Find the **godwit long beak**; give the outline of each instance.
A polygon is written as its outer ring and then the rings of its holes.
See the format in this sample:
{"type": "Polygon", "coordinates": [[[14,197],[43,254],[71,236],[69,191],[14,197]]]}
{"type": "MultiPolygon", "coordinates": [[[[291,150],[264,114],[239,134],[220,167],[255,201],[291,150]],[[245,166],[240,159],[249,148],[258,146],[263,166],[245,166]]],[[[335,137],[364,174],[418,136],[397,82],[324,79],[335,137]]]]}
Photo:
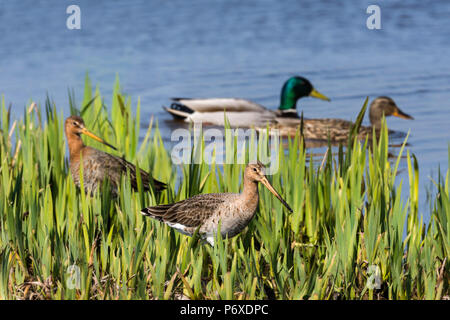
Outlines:
{"type": "Polygon", "coordinates": [[[82,133],[102,143],[106,145],[115,150],[117,150],[116,148],[102,139],[92,133],[85,128],[82,128],[82,133]]]}
{"type": "Polygon", "coordinates": [[[261,179],[261,181],[259,182],[263,183],[266,188],[279,199],[282,204],[292,213],[294,212],[286,202],[272,186],[265,176],[261,179]]]}

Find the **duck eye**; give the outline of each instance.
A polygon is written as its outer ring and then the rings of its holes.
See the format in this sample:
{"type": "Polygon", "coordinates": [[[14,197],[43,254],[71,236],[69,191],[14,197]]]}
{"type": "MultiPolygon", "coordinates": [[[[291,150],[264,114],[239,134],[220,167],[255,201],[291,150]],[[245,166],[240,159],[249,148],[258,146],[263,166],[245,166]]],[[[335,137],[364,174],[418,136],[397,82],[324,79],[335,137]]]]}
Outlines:
{"type": "Polygon", "coordinates": [[[77,126],[77,122],[73,121],[72,124],[76,126],[77,126]]]}
{"type": "Polygon", "coordinates": [[[255,168],[252,169],[254,170],[252,171],[257,172],[257,169],[255,168]]]}

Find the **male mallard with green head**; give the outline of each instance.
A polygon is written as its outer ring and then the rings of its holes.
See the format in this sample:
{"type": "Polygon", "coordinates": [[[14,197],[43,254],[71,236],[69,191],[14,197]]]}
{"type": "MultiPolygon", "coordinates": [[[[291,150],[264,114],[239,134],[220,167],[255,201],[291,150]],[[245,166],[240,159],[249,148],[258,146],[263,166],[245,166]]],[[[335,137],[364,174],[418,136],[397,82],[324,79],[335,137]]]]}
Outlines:
{"type": "Polygon", "coordinates": [[[224,126],[224,111],[231,126],[236,127],[264,126],[270,124],[282,123],[284,119],[300,119],[297,110],[297,101],[304,97],[311,97],[329,101],[330,99],[316,90],[308,79],[299,76],[295,76],[288,79],[284,84],[281,91],[280,100],[280,104],[278,110],[270,110],[261,105],[249,100],[238,98],[208,98],[202,99],[180,98],[173,98],[170,108],[162,107],[168,112],[178,119],[182,119],[188,122],[199,123],[213,125],[224,126]]]}

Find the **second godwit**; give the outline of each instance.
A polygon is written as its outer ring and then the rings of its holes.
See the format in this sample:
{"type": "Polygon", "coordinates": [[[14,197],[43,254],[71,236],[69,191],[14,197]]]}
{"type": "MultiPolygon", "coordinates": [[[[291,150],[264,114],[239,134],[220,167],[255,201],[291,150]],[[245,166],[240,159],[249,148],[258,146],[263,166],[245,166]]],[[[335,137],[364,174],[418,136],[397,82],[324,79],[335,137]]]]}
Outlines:
{"type": "Polygon", "coordinates": [[[254,216],[257,209],[259,200],[258,187],[258,182],[260,182],[281,201],[284,206],[291,212],[293,211],[284,200],[272,186],[267,179],[264,172],[265,166],[259,161],[256,163],[251,163],[246,166],[244,174],[244,185],[242,193],[223,193],[201,194],[192,197],[175,203],[144,208],[141,212],[143,215],[148,216],[163,222],[185,235],[192,236],[198,228],[199,235],[214,247],[214,240],[220,224],[220,232],[223,237],[233,237],[240,233],[249,223],[254,216]]]}
{"type": "MultiPolygon", "coordinates": [[[[82,118],[78,116],[69,116],[65,122],[65,131],[68,143],[70,158],[70,168],[75,184],[80,188],[80,163],[82,158],[83,164],[83,180],[86,191],[93,192],[101,185],[105,179],[109,179],[113,195],[117,196],[117,188],[120,183],[121,175],[126,174],[129,170],[131,186],[136,190],[137,188],[137,175],[135,165],[129,162],[124,159],[85,145],[80,137],[82,133],[114,149],[115,148],[86,129],[82,118]]],[[[149,191],[152,178],[148,172],[140,170],[142,184],[144,191],[149,191]]],[[[153,179],[153,184],[156,191],[162,191],[167,186],[162,182],[153,179]]]]}

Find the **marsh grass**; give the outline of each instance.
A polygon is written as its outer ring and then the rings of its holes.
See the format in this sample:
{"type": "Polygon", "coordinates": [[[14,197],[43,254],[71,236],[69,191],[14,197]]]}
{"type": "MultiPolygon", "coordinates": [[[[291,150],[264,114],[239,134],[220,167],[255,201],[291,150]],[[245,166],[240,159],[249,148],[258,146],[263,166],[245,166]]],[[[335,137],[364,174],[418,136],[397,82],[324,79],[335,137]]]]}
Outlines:
{"type": "MultiPolygon", "coordinates": [[[[320,165],[308,160],[300,133],[287,143],[287,151],[279,150],[280,171],[268,178],[294,210],[290,215],[267,190],[260,188],[260,203],[256,216],[244,232],[232,239],[217,239],[214,247],[203,245],[199,237],[187,237],[156,221],[143,217],[139,212],[144,206],[177,201],[201,192],[239,192],[244,165],[184,164],[177,170],[164,146],[156,122],[150,120],[144,139],[139,141],[140,125],[148,120],[140,118],[140,101],[133,109],[130,97],[121,93],[119,81],[115,82],[111,107],[106,106],[97,87],[94,91],[87,77],[81,108],[76,107],[73,93],[69,92],[70,111],[82,115],[88,128],[118,148],[117,152],[89,139],[83,139],[87,144],[120,156],[151,172],[155,178],[168,183],[169,189],[156,198],[153,193],[133,192],[126,175],[122,179],[119,198],[111,199],[106,185],[93,196],[86,195],[75,187],[69,172],[62,114],[48,99],[44,105],[25,109],[21,119],[12,120],[3,98],[0,113],[0,299],[241,299],[443,299],[449,296],[450,205],[449,198],[449,172],[438,174],[438,180],[433,182],[436,196],[430,198],[430,220],[426,225],[418,208],[418,162],[403,145],[396,160],[388,161],[388,135],[385,127],[378,140],[357,142],[352,140],[334,156],[329,152],[320,165]],[[408,179],[396,184],[399,161],[407,161],[408,179]],[[74,281],[69,266],[76,266],[80,273],[74,289],[68,285],[74,281]],[[409,197],[402,196],[402,184],[409,185],[409,197]],[[377,289],[367,284],[380,285],[377,289]]],[[[227,139],[227,155],[236,155],[237,139],[227,139]]],[[[248,161],[250,144],[246,144],[243,152],[248,161]]],[[[261,149],[268,142],[261,139],[257,145],[261,149]]]]}

